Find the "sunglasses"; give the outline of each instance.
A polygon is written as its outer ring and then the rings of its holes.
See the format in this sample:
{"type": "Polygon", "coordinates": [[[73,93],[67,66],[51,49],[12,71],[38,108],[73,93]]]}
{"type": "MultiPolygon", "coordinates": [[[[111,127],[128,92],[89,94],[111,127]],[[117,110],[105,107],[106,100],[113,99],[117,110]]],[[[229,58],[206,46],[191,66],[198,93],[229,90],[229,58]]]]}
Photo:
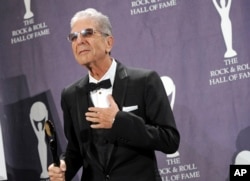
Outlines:
{"type": "Polygon", "coordinates": [[[74,32],[69,34],[67,38],[69,40],[67,41],[73,42],[77,39],[79,34],[84,38],[88,38],[92,36],[93,34],[98,32],[105,36],[109,36],[108,34],[100,32],[100,31],[95,30],[91,28],[86,28],[88,29],[84,29],[79,32],[74,32]]]}

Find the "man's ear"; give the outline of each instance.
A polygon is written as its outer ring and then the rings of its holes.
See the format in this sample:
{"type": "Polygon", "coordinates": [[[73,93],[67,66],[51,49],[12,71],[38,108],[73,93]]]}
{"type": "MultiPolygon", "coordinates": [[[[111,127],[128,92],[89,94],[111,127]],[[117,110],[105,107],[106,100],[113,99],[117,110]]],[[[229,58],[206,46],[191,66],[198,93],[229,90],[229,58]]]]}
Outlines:
{"type": "Polygon", "coordinates": [[[109,54],[111,51],[114,43],[114,39],[113,36],[107,36],[106,39],[106,50],[109,54]]]}

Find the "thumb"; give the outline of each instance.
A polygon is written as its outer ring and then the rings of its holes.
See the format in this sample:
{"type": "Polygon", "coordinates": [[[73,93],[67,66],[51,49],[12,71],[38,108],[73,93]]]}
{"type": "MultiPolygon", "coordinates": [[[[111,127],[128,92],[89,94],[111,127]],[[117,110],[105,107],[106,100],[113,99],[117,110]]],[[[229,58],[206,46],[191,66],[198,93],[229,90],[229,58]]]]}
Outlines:
{"type": "Polygon", "coordinates": [[[64,160],[60,160],[60,168],[62,171],[66,171],[66,164],[64,160]]]}

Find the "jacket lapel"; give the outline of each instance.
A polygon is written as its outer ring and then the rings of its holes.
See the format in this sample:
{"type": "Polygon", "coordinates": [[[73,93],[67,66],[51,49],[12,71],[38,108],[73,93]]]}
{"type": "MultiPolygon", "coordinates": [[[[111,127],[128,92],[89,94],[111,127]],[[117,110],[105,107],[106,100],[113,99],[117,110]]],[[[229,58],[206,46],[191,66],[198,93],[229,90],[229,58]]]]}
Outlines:
{"type": "MultiPolygon", "coordinates": [[[[114,84],[113,87],[113,91],[112,95],[120,110],[122,110],[123,105],[126,91],[127,87],[127,83],[128,81],[127,77],[128,77],[126,69],[123,65],[118,62],[117,63],[117,67],[114,84]]],[[[113,168],[110,167],[113,165],[113,158],[112,156],[116,149],[116,143],[113,143],[113,144],[109,146],[108,151],[107,165],[106,170],[109,171],[113,168]]]]}
{"type": "Polygon", "coordinates": [[[117,69],[116,72],[115,79],[113,87],[113,95],[114,99],[118,105],[119,109],[122,110],[122,107],[124,102],[125,94],[127,89],[128,77],[126,68],[121,64],[118,61],[117,65],[117,69]]]}
{"type": "Polygon", "coordinates": [[[86,88],[89,81],[88,76],[87,76],[83,79],[82,79],[76,88],[77,88],[77,94],[76,101],[78,117],[78,121],[80,126],[80,132],[82,143],[81,150],[82,148],[82,153],[86,153],[87,155],[87,159],[88,159],[92,162],[94,162],[101,170],[102,168],[97,159],[96,158],[96,154],[95,156],[91,146],[92,138],[92,129],[90,128],[90,124],[87,120],[86,122],[85,116],[84,116],[88,109],[88,107],[93,106],[90,97],[88,90],[86,88]]]}
{"type": "MultiPolygon", "coordinates": [[[[84,116],[84,114],[87,110],[89,105],[89,94],[87,90],[86,89],[86,85],[88,82],[88,78],[86,75],[86,78],[82,79],[78,85],[77,85],[76,89],[77,94],[76,96],[77,114],[78,120],[81,130],[81,131],[86,130],[88,130],[89,132],[90,128],[89,123],[87,122],[84,116]]],[[[88,138],[88,137],[84,138],[81,138],[84,140],[81,140],[85,143],[90,140],[88,138]]],[[[89,136],[87,135],[82,135],[85,136],[89,136]]]]}

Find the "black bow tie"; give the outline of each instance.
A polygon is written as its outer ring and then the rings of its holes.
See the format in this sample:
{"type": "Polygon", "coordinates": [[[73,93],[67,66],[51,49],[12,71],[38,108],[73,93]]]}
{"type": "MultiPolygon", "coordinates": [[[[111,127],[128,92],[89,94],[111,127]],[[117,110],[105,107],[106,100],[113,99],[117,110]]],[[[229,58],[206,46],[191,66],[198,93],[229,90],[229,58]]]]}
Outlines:
{"type": "Polygon", "coordinates": [[[104,80],[96,84],[97,83],[89,83],[87,86],[88,91],[92,91],[97,90],[102,88],[107,89],[111,87],[111,84],[110,79],[105,79],[107,80],[104,80]]]}

